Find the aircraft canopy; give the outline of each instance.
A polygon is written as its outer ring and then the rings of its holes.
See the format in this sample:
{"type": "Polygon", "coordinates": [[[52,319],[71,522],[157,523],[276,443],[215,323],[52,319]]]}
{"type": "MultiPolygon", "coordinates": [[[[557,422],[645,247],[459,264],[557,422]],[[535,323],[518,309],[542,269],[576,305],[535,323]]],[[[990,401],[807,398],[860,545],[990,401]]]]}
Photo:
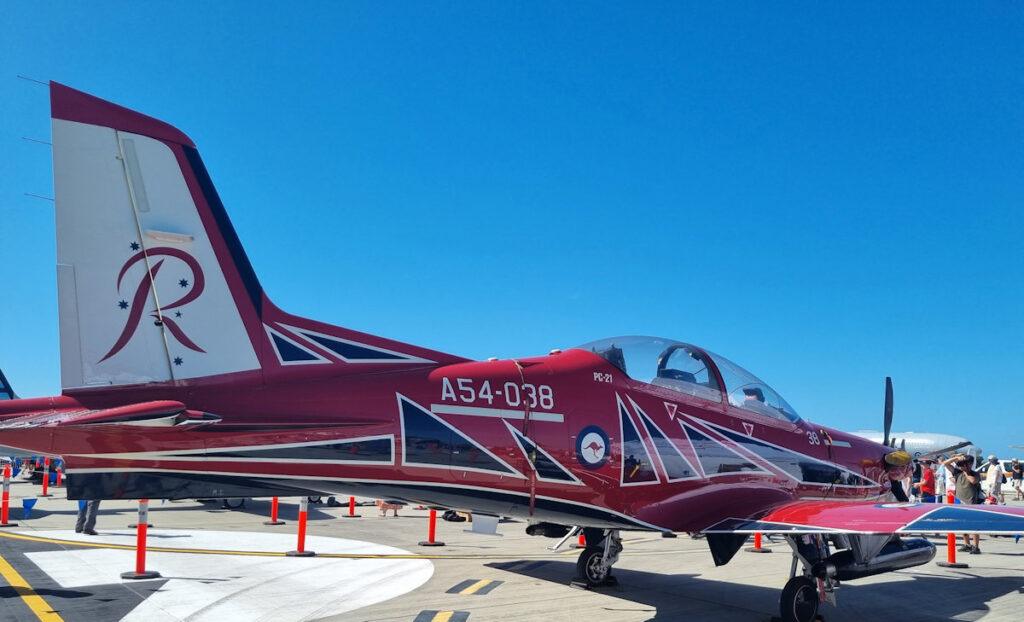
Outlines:
{"type": "Polygon", "coordinates": [[[752,374],[724,357],[690,344],[664,338],[641,336],[625,336],[597,340],[577,347],[600,355],[635,381],[645,382],[710,401],[721,402],[723,391],[722,382],[730,404],[763,415],[797,424],[802,420],[793,408],[772,388],[752,374]]]}

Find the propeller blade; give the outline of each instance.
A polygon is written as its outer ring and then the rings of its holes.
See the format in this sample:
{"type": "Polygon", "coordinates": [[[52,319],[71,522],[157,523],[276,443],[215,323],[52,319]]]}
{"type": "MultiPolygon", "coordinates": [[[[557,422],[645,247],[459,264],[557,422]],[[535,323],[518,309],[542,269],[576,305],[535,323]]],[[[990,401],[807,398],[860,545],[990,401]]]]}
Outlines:
{"type": "Polygon", "coordinates": [[[883,434],[883,445],[889,445],[889,437],[891,429],[893,414],[893,389],[891,377],[886,377],[885,390],[884,415],[883,434]]]}
{"type": "Polygon", "coordinates": [[[900,450],[902,451],[906,451],[906,440],[905,438],[901,440],[900,446],[900,450]]]}

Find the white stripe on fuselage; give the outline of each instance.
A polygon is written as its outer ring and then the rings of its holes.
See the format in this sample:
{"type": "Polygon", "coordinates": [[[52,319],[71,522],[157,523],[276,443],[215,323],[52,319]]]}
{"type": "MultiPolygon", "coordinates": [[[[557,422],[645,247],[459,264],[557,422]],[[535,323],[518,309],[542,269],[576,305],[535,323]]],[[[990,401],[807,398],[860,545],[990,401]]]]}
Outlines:
{"type": "MultiPolygon", "coordinates": [[[[522,420],[526,418],[525,412],[521,410],[476,407],[440,404],[430,404],[430,410],[435,414],[462,415],[522,420]]],[[[564,414],[531,411],[529,417],[530,421],[547,421],[560,423],[564,422],[564,414]]]]}

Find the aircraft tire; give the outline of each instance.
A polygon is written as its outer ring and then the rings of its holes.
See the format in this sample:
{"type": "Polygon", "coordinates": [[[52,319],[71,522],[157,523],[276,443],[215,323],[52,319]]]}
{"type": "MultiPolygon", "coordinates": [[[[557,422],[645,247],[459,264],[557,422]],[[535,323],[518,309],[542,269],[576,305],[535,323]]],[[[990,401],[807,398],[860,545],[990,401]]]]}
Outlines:
{"type": "Polygon", "coordinates": [[[602,559],[604,551],[603,547],[587,547],[581,553],[577,562],[577,574],[579,579],[585,581],[588,587],[596,587],[607,584],[610,578],[611,572],[610,568],[602,569],[602,559]]]}
{"type": "Polygon", "coordinates": [[[818,598],[817,589],[813,580],[803,576],[790,578],[784,587],[780,599],[780,611],[783,622],[813,622],[818,611],[818,598]]]}

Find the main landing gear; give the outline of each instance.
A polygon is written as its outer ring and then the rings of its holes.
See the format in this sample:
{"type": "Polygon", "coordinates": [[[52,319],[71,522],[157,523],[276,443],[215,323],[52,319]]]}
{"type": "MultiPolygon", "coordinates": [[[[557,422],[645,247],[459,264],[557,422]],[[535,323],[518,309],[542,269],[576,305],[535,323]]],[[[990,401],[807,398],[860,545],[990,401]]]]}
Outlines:
{"type": "Polygon", "coordinates": [[[618,584],[611,573],[612,567],[619,559],[619,554],[623,548],[618,530],[612,529],[607,530],[601,529],[587,528],[583,530],[586,544],[577,561],[577,575],[571,584],[575,587],[590,588],[618,584]]]}
{"type": "Polygon", "coordinates": [[[817,614],[819,604],[826,601],[836,605],[835,592],[841,581],[852,580],[920,565],[931,561],[935,554],[935,547],[925,539],[904,539],[898,536],[885,534],[810,534],[786,535],[787,542],[793,550],[790,578],[784,587],[780,601],[780,613],[784,622],[813,622],[824,619],[817,614]],[[803,567],[798,574],[798,565],[803,567]]]}
{"type": "MultiPolygon", "coordinates": [[[[819,597],[815,581],[805,576],[791,577],[783,589],[780,601],[780,611],[783,622],[811,622],[816,619],[819,601],[819,597]]],[[[823,620],[819,616],[817,620],[823,620]]]]}

